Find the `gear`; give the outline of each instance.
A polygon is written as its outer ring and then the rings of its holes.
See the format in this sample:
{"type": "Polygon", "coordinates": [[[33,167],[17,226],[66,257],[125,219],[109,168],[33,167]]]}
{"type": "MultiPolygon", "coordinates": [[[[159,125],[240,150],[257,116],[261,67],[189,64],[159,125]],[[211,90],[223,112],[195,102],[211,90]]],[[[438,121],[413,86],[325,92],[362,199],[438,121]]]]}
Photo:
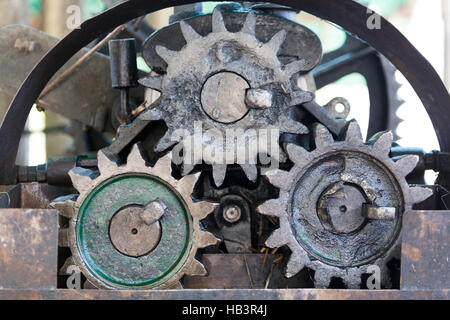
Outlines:
{"type": "MultiPolygon", "coordinates": [[[[248,146],[257,144],[255,131],[277,129],[281,133],[304,134],[309,132],[305,126],[289,117],[290,106],[298,105],[313,99],[312,93],[301,90],[291,78],[299,72],[308,72],[315,63],[303,59],[292,62],[283,67],[276,55],[286,36],[286,31],[282,30],[275,34],[270,41],[264,44],[259,42],[255,36],[256,15],[252,12],[249,13],[240,32],[234,33],[227,31],[222,15],[216,8],[212,15],[212,33],[202,37],[185,21],[180,21],[180,26],[187,43],[178,53],[161,46],[156,46],[156,51],[168,64],[167,73],[162,76],[153,76],[142,79],[140,83],[145,86],[161,92],[160,105],[150,109],[140,118],[147,121],[166,120],[168,131],[155,147],[155,151],[160,152],[178,143],[183,151],[183,175],[189,173],[195,165],[202,161],[213,166],[213,175],[216,185],[220,186],[225,178],[227,164],[238,163],[235,154],[233,159],[224,159],[216,155],[224,155],[228,151],[225,133],[229,129],[233,130],[254,131],[248,137],[248,146]],[[197,121],[201,121],[203,135],[199,137],[192,124],[197,121]],[[180,128],[188,131],[183,135],[174,134],[180,128]],[[194,152],[194,147],[197,151],[201,146],[211,152],[194,152]],[[200,143],[192,145],[196,138],[200,143]]],[[[249,179],[255,181],[257,177],[257,169],[256,165],[258,153],[269,154],[278,161],[282,156],[277,148],[277,154],[270,154],[270,143],[260,143],[258,148],[243,147],[249,152],[244,163],[239,163],[249,179]]]]}
{"type": "Polygon", "coordinates": [[[419,158],[410,154],[394,162],[389,156],[393,136],[391,132],[386,132],[376,135],[365,145],[358,124],[353,120],[348,125],[344,141],[335,141],[329,131],[323,125],[316,125],[314,133],[316,149],[310,152],[299,146],[292,144],[287,145],[287,152],[294,165],[289,172],[279,170],[271,171],[266,174],[271,183],[280,189],[279,198],[267,201],[258,208],[259,213],[280,218],[280,226],[266,241],[267,247],[279,247],[287,245],[292,252],[287,267],[286,276],[291,277],[306,267],[315,270],[315,287],[328,287],[332,277],[340,277],[349,288],[359,288],[361,283],[361,275],[368,272],[369,265],[377,265],[381,269],[383,286],[389,287],[390,280],[387,270],[387,263],[398,254],[403,213],[432,194],[430,189],[418,187],[409,187],[405,178],[415,167],[419,158]]]}
{"type": "Polygon", "coordinates": [[[63,273],[72,265],[78,266],[89,282],[88,286],[92,285],[97,288],[120,289],[148,289],[177,287],[183,275],[206,275],[205,267],[195,258],[197,249],[216,244],[218,240],[210,233],[200,230],[199,222],[215,209],[217,205],[209,202],[200,202],[194,203],[191,199],[192,190],[199,175],[188,175],[177,181],[171,175],[171,160],[169,156],[162,157],[153,167],[147,167],[136,144],[127,158],[127,164],[119,166],[107,158],[101,150],[98,154],[98,165],[100,173],[97,177],[93,171],[78,167],[71,170],[70,175],[74,186],[81,194],[56,199],[52,204],[64,217],[69,218],[69,228],[60,229],[60,246],[69,246],[72,253],[62,268],[63,273]]]}

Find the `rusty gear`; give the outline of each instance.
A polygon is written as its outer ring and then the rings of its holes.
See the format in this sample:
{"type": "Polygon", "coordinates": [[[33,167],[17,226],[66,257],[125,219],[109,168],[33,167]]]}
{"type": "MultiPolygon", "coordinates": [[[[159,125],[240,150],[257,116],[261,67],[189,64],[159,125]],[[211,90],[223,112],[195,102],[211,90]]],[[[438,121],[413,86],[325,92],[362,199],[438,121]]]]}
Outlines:
{"type": "Polygon", "coordinates": [[[52,203],[52,207],[58,209],[61,215],[69,219],[69,227],[60,229],[60,246],[69,246],[73,255],[67,259],[61,271],[64,275],[72,264],[78,267],[88,280],[86,287],[117,289],[155,289],[181,287],[179,280],[185,275],[206,275],[206,269],[195,257],[197,249],[216,244],[218,240],[210,233],[201,230],[198,222],[215,209],[216,204],[207,202],[193,202],[191,198],[192,190],[199,175],[188,175],[179,180],[171,177],[171,160],[169,154],[162,158],[152,167],[147,166],[136,144],[129,155],[125,165],[118,165],[107,158],[101,150],[98,154],[98,165],[100,173],[98,177],[93,171],[78,167],[71,170],[70,175],[74,186],[80,195],[59,198],[52,203]],[[146,188],[139,188],[136,184],[140,179],[146,183],[146,188]],[[102,192],[107,201],[101,201],[102,192]],[[164,261],[173,255],[173,260],[164,261]],[[122,182],[130,179],[124,186],[122,182]]]}
{"type": "Polygon", "coordinates": [[[367,272],[370,265],[380,266],[382,286],[389,287],[390,280],[387,271],[387,263],[398,254],[403,213],[433,194],[430,189],[408,186],[405,178],[415,167],[419,158],[411,154],[394,162],[389,156],[393,136],[391,132],[385,132],[377,135],[367,143],[364,143],[358,124],[354,120],[349,123],[344,141],[335,141],[329,131],[323,125],[316,125],[314,133],[316,149],[310,152],[299,146],[292,144],[287,145],[287,154],[294,164],[293,168],[288,172],[280,170],[268,172],[267,176],[271,183],[280,189],[279,198],[267,201],[258,208],[259,213],[279,218],[280,226],[266,241],[267,247],[279,247],[287,245],[292,253],[287,265],[286,276],[292,277],[305,267],[315,270],[315,286],[323,288],[328,287],[332,277],[340,277],[349,288],[359,288],[361,283],[361,275],[367,272]]]}
{"type": "MultiPolygon", "coordinates": [[[[264,44],[258,41],[255,36],[256,15],[252,12],[249,13],[240,32],[232,33],[227,30],[221,12],[216,8],[212,15],[212,33],[202,37],[185,21],[180,21],[180,26],[187,43],[179,52],[170,50],[162,46],[156,46],[156,52],[169,64],[165,75],[148,77],[140,80],[140,84],[161,92],[161,97],[158,105],[141,115],[142,120],[164,120],[168,127],[168,131],[155,147],[155,151],[163,151],[176,144],[181,145],[183,152],[183,175],[189,173],[195,165],[202,161],[213,166],[213,175],[216,185],[221,185],[225,177],[228,164],[238,163],[237,159],[218,160],[210,155],[225,154],[228,149],[224,138],[226,130],[250,129],[263,130],[277,129],[281,133],[304,134],[309,132],[305,126],[290,117],[290,106],[295,106],[314,99],[312,93],[301,90],[292,78],[300,72],[308,72],[314,63],[303,59],[282,66],[276,54],[286,38],[286,30],[280,30],[271,40],[264,44]],[[198,136],[193,127],[194,121],[201,121],[204,134],[200,137],[199,144],[193,145],[191,140],[198,136]],[[201,147],[212,151],[209,155],[204,152],[197,156],[194,150],[201,147]],[[173,135],[180,128],[189,132],[183,135],[173,135]],[[187,162],[186,154],[193,154],[187,162]]],[[[260,143],[259,148],[247,148],[249,154],[243,163],[239,163],[249,179],[255,181],[258,174],[256,165],[258,153],[270,153],[270,143],[260,143]]],[[[255,135],[249,135],[247,145],[258,143],[255,135]]],[[[277,150],[278,154],[269,154],[278,161],[283,155],[277,150]]]]}

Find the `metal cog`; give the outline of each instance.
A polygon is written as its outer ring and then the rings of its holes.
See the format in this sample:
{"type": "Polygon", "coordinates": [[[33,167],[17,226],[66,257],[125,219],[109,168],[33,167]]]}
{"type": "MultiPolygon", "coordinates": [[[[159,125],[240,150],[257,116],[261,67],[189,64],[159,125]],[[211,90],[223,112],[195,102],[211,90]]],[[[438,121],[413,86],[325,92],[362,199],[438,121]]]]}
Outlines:
{"type": "Polygon", "coordinates": [[[316,149],[310,152],[299,146],[292,144],[287,145],[287,152],[294,165],[290,171],[274,170],[266,174],[271,183],[280,189],[279,198],[267,201],[257,208],[260,213],[279,218],[280,226],[266,241],[267,247],[279,247],[287,245],[292,253],[287,265],[286,276],[291,278],[305,267],[315,270],[315,287],[327,288],[332,277],[340,277],[349,288],[360,288],[361,276],[371,264],[380,267],[382,286],[389,287],[390,281],[386,265],[392,257],[398,257],[402,214],[416,203],[423,201],[433,193],[430,189],[409,186],[405,178],[415,167],[419,158],[411,154],[394,162],[389,156],[393,136],[391,132],[380,133],[364,144],[359,126],[353,119],[348,126],[344,141],[335,141],[329,131],[323,125],[317,125],[314,132],[316,149]]]}
{"type": "MultiPolygon", "coordinates": [[[[157,161],[153,167],[147,166],[137,145],[134,145],[125,165],[118,165],[106,157],[101,150],[98,154],[99,175],[90,170],[78,167],[69,172],[73,184],[80,194],[62,197],[54,200],[51,205],[64,217],[69,219],[69,227],[60,229],[59,246],[71,248],[72,256],[67,259],[60,272],[66,275],[69,267],[75,264],[88,279],[84,287],[115,289],[148,289],[181,288],[180,279],[185,275],[207,275],[206,269],[195,257],[197,249],[217,244],[218,240],[211,233],[200,230],[199,221],[215,210],[218,204],[207,202],[192,202],[191,193],[199,175],[188,175],[179,180],[171,177],[171,157],[167,155],[157,161]],[[125,247],[125,252],[121,252],[111,238],[112,222],[119,212],[138,205],[145,206],[147,215],[138,215],[147,225],[140,223],[147,236],[154,234],[156,223],[161,234],[152,251],[136,253],[126,251],[130,243],[119,238],[116,242],[125,247]],[[90,201],[94,203],[101,189],[108,185],[119,185],[120,179],[124,179],[130,175],[147,178],[158,183],[154,190],[131,194],[127,205],[120,207],[119,202],[125,189],[117,189],[108,195],[109,202],[98,202],[98,212],[116,212],[104,222],[102,215],[94,215],[92,224],[85,227],[90,218],[84,212],[90,201]],[[168,270],[162,269],[158,263],[151,265],[148,259],[152,254],[169,255],[168,251],[181,251],[180,258],[173,263],[168,270]],[[188,243],[183,247],[162,246],[167,243],[172,244],[172,233],[167,241],[164,232],[169,233],[177,229],[183,229],[188,243]],[[152,197],[159,187],[173,195],[177,200],[165,202],[159,198],[151,201],[146,205],[148,193],[152,197]],[[89,242],[81,239],[80,229],[83,228],[84,238],[92,225],[99,236],[88,254],[89,242]],[[186,225],[173,224],[180,214],[173,207],[173,203],[180,203],[186,213],[186,225]],[[132,278],[140,276],[140,268],[153,275],[155,280],[145,282],[132,278]],[[111,265],[111,272],[107,273],[96,265],[99,261],[111,265]],[[163,210],[152,220],[155,211],[147,211],[149,207],[154,208],[163,210]],[[116,278],[123,275],[124,283],[117,283],[116,278]],[[104,224],[108,230],[102,230],[104,224]],[[150,219],[147,212],[151,212],[150,219]]],[[[122,220],[117,224],[120,236],[125,227],[122,220]]],[[[144,240],[137,243],[137,250],[142,250],[144,240]]],[[[137,192],[133,188],[128,185],[129,192],[137,192]]]]}
{"type": "MultiPolygon", "coordinates": [[[[176,143],[183,151],[183,175],[189,173],[195,165],[202,161],[213,166],[213,175],[216,185],[220,186],[223,182],[228,164],[237,163],[236,154],[234,159],[218,159],[214,155],[226,153],[228,141],[223,138],[227,129],[248,129],[263,130],[278,129],[280,133],[304,134],[309,132],[306,126],[290,118],[290,107],[298,105],[313,99],[313,94],[300,89],[292,78],[296,74],[303,71],[307,72],[311,69],[310,62],[304,59],[292,62],[283,67],[276,55],[286,36],[285,30],[281,30],[266,43],[259,42],[255,36],[256,14],[250,11],[240,32],[234,33],[228,32],[219,9],[214,9],[212,16],[212,33],[202,37],[185,21],[180,22],[182,33],[187,43],[178,53],[161,46],[156,47],[157,53],[168,63],[167,74],[159,76],[152,76],[139,80],[142,85],[161,92],[159,105],[150,109],[140,116],[144,121],[165,120],[169,130],[154,148],[158,152],[168,149],[176,143]],[[193,127],[194,121],[201,121],[204,134],[199,137],[193,127]],[[202,147],[211,151],[207,154],[193,152],[201,146],[191,142],[198,138],[202,147]],[[180,128],[188,131],[183,135],[174,136],[174,132],[180,128]]],[[[266,143],[258,148],[247,148],[249,153],[244,164],[239,163],[249,179],[255,181],[257,177],[257,153],[270,153],[270,144],[266,143]]],[[[256,136],[249,134],[246,144],[250,145],[256,142],[256,136]]],[[[272,158],[278,160],[286,155],[280,154],[271,154],[272,158]]]]}

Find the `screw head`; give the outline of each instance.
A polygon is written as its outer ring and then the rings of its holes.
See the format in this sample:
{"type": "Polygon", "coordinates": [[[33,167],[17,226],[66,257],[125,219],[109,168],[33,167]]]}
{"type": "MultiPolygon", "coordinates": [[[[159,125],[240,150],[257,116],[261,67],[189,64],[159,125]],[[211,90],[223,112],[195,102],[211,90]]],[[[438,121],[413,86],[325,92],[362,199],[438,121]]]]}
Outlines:
{"type": "Polygon", "coordinates": [[[229,205],[223,209],[223,217],[226,221],[230,223],[234,223],[240,220],[242,212],[240,207],[236,205],[229,205]]]}

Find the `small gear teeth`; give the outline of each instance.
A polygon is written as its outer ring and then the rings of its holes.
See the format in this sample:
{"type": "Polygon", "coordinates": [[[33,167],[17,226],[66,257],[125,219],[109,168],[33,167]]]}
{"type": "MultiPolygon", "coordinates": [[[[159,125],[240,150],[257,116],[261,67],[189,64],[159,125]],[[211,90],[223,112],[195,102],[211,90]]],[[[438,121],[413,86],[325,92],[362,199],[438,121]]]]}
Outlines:
{"type": "MultiPolygon", "coordinates": [[[[413,204],[421,202],[429,197],[433,193],[430,189],[422,187],[409,187],[405,178],[415,167],[417,163],[417,156],[406,156],[395,161],[389,157],[393,137],[391,132],[385,132],[375,135],[368,143],[364,143],[359,125],[353,119],[347,127],[344,141],[335,141],[330,132],[323,125],[316,125],[313,133],[317,148],[310,152],[302,147],[289,143],[285,147],[290,160],[294,162],[294,166],[289,172],[280,170],[268,171],[265,175],[272,184],[280,189],[279,198],[269,200],[260,205],[257,210],[261,214],[278,217],[280,222],[280,227],[273,232],[266,242],[267,247],[279,247],[287,245],[292,253],[289,260],[286,275],[293,276],[305,267],[315,270],[315,287],[324,288],[329,286],[332,277],[340,277],[348,288],[360,288],[362,274],[367,272],[368,263],[360,266],[342,267],[334,266],[309,255],[307,251],[302,247],[293,233],[288,208],[292,197],[291,193],[295,188],[298,179],[313,166],[316,161],[332,154],[349,151],[364,155],[384,164],[389,174],[393,174],[399,185],[404,199],[404,211],[409,210],[413,204]]],[[[351,180],[349,169],[354,166],[352,157],[346,159],[339,179],[348,183],[354,183],[361,186],[370,201],[374,201],[377,196],[367,183],[363,177],[351,180]]],[[[386,253],[370,263],[380,266],[383,276],[383,286],[388,287],[387,263],[397,254],[400,236],[387,250],[386,253]]],[[[299,219],[298,209],[292,217],[293,220],[299,219]]]]}
{"type": "Polygon", "coordinates": [[[416,168],[417,164],[419,161],[419,157],[416,155],[408,155],[401,158],[396,161],[397,169],[402,175],[406,177],[409,174],[416,168]]]}
{"type": "Polygon", "coordinates": [[[162,82],[163,78],[160,76],[148,76],[150,77],[146,77],[139,80],[139,82],[142,86],[150,88],[155,90],[160,91],[162,90],[162,82]]]}
{"type": "Polygon", "coordinates": [[[242,33],[245,33],[255,36],[256,30],[256,14],[252,11],[250,11],[247,16],[243,26],[241,30],[242,33]]]}
{"type": "Polygon", "coordinates": [[[213,33],[217,33],[228,32],[227,28],[226,28],[224,20],[222,15],[220,11],[216,8],[213,10],[212,17],[212,31],[213,33]]]}
{"type": "Polygon", "coordinates": [[[278,169],[277,170],[273,170],[268,172],[265,174],[271,184],[278,188],[283,190],[287,190],[289,187],[289,179],[290,177],[289,172],[278,169]]]}
{"type": "Polygon", "coordinates": [[[422,202],[430,197],[433,193],[434,192],[430,189],[421,187],[410,187],[410,193],[411,201],[414,203],[418,203],[422,202]]]}
{"type": "Polygon", "coordinates": [[[299,72],[308,70],[308,62],[304,59],[300,59],[302,60],[297,60],[290,63],[286,65],[283,69],[284,73],[290,78],[291,77],[295,74],[299,72]]]}
{"type": "Polygon", "coordinates": [[[188,43],[200,38],[201,38],[201,35],[200,35],[186,22],[182,20],[181,22],[180,20],[180,26],[183,36],[188,43]]]}
{"type": "Polygon", "coordinates": [[[268,42],[264,44],[264,47],[270,51],[271,51],[276,55],[284,42],[286,38],[286,32],[283,28],[283,30],[278,31],[268,42]]]}
{"type": "Polygon", "coordinates": [[[389,155],[390,151],[391,151],[393,139],[393,135],[391,131],[387,131],[382,133],[376,137],[374,141],[372,141],[373,145],[372,144],[372,149],[375,154],[384,155],[389,155]]]}
{"type": "Polygon", "coordinates": [[[92,182],[96,177],[96,173],[91,170],[79,167],[75,167],[69,171],[69,175],[75,188],[79,191],[77,192],[83,193],[87,191],[92,183],[92,182]]]}
{"type": "Polygon", "coordinates": [[[170,50],[163,46],[159,45],[157,45],[155,49],[156,49],[157,54],[169,64],[170,64],[170,61],[174,59],[176,57],[177,53],[176,51],[170,50]]]}
{"type": "Polygon", "coordinates": [[[320,124],[316,125],[315,126],[314,135],[314,139],[316,147],[317,148],[321,149],[326,148],[332,144],[334,143],[334,141],[333,137],[329,131],[328,132],[327,128],[320,124]]]}
{"type": "Polygon", "coordinates": [[[353,120],[349,122],[346,133],[345,137],[345,141],[350,144],[353,145],[360,145],[362,144],[364,140],[363,141],[362,133],[358,124],[355,120],[353,120]]]}
{"type": "Polygon", "coordinates": [[[222,184],[225,179],[226,174],[227,166],[223,164],[213,164],[212,169],[213,175],[213,179],[216,185],[217,186],[223,185],[222,184]]]}
{"type": "Polygon", "coordinates": [[[258,174],[258,170],[255,164],[242,164],[241,167],[249,180],[253,182],[254,182],[257,180],[258,174]]]}
{"type": "Polygon", "coordinates": [[[184,176],[181,180],[177,180],[171,176],[171,154],[161,157],[153,167],[148,167],[140,152],[139,146],[134,144],[125,164],[120,166],[111,160],[100,150],[98,154],[99,175],[90,170],[77,167],[70,171],[70,176],[75,188],[81,193],[77,195],[72,195],[55,199],[50,206],[59,210],[61,214],[70,219],[69,228],[62,228],[59,232],[59,246],[70,247],[73,255],[67,259],[60,273],[67,273],[67,268],[72,265],[77,265],[88,279],[88,284],[96,288],[118,288],[110,286],[99,280],[89,272],[82,259],[78,250],[75,237],[75,229],[78,218],[78,209],[93,189],[105,181],[113,177],[128,173],[143,173],[156,176],[172,186],[183,198],[190,212],[193,222],[193,239],[189,255],[184,264],[172,278],[154,288],[171,288],[178,283],[182,276],[186,274],[193,275],[205,275],[206,271],[203,265],[194,258],[198,249],[217,244],[219,240],[211,233],[200,230],[200,221],[217,208],[218,204],[207,202],[193,202],[190,196],[200,174],[184,176]]]}

